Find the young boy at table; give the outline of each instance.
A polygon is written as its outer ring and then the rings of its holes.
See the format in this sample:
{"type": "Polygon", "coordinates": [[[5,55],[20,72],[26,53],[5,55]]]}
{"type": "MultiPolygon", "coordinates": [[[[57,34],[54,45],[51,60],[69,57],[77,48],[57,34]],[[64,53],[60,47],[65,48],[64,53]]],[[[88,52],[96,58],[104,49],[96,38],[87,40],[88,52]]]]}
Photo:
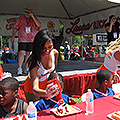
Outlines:
{"type": "MultiPolygon", "coordinates": [[[[36,107],[38,111],[42,110],[47,109],[58,107],[61,105],[59,103],[59,105],[49,99],[47,100],[45,97],[41,99],[36,105],[36,107]]],[[[63,92],[64,84],[64,80],[63,76],[59,73],[51,73],[48,79],[49,80],[57,78],[61,86],[63,92]]],[[[65,94],[62,94],[62,97],[65,104],[75,104],[76,102],[77,101],[73,98],[69,98],[69,96],[65,94]]]]}
{"type": "Polygon", "coordinates": [[[106,70],[101,70],[97,73],[96,78],[97,79],[99,83],[99,87],[93,90],[95,91],[92,92],[94,96],[94,99],[97,99],[103,97],[110,96],[115,94],[113,90],[112,91],[112,86],[113,82],[114,82],[112,73],[110,71],[106,70]]]}
{"type": "Polygon", "coordinates": [[[12,77],[6,77],[8,78],[4,78],[1,82],[0,80],[0,118],[2,118],[12,116],[21,114],[26,113],[26,111],[28,104],[21,100],[17,98],[16,97],[18,93],[19,84],[17,79],[16,79],[12,77]]]}

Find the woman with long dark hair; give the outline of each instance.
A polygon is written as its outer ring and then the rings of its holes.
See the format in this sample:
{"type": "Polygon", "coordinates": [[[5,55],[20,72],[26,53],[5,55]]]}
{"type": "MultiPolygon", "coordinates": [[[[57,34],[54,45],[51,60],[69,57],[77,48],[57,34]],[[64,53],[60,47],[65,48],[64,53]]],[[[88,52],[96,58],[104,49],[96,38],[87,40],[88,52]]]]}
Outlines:
{"type": "Polygon", "coordinates": [[[57,94],[57,89],[52,85],[48,87],[50,88],[46,88],[47,80],[47,79],[52,72],[56,72],[56,68],[58,56],[59,54],[57,50],[53,48],[53,45],[55,41],[55,38],[51,31],[47,29],[42,29],[44,30],[39,31],[36,35],[34,39],[33,46],[32,54],[31,55],[28,60],[29,74],[25,81],[24,89],[27,101],[27,102],[31,101],[31,100],[35,102],[35,101],[39,100],[43,97],[45,97],[45,96],[49,98],[57,94]]]}

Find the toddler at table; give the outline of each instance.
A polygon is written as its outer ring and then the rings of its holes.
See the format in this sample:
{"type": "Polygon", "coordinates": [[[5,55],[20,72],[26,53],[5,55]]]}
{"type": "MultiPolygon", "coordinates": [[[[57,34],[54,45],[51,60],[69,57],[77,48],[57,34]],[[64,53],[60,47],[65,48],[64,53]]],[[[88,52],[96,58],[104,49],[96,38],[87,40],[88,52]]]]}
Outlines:
{"type": "Polygon", "coordinates": [[[8,78],[4,78],[1,82],[0,80],[0,118],[2,118],[12,116],[21,114],[26,113],[27,108],[28,104],[21,100],[17,98],[16,97],[18,93],[19,84],[17,79],[16,79],[12,77],[6,77],[8,78]]]}
{"type": "Polygon", "coordinates": [[[113,82],[114,82],[112,73],[110,71],[106,70],[101,70],[97,73],[96,78],[97,79],[99,83],[99,87],[93,90],[95,91],[92,92],[94,96],[94,99],[102,98],[103,97],[110,96],[115,94],[113,90],[112,91],[112,86],[113,82]]]}
{"type": "MultiPolygon", "coordinates": [[[[47,100],[45,97],[41,99],[36,105],[36,107],[38,111],[42,110],[47,109],[58,107],[61,105],[59,103],[59,105],[49,99],[47,100]]],[[[57,78],[61,86],[63,92],[64,84],[64,80],[63,76],[59,73],[51,73],[48,79],[53,79],[57,78]]],[[[73,98],[69,98],[69,96],[65,94],[62,94],[62,97],[65,104],[75,104],[76,102],[77,101],[73,98]]]]}

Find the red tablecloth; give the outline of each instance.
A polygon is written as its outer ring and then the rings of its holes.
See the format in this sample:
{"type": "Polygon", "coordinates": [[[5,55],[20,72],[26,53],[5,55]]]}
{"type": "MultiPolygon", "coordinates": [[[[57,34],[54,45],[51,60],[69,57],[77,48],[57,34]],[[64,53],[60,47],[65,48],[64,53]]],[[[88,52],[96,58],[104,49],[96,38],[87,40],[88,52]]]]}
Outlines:
{"type": "Polygon", "coordinates": [[[94,105],[95,109],[94,107],[95,110],[93,114],[89,115],[85,115],[85,102],[79,103],[74,105],[82,109],[82,112],[77,114],[67,116],[63,117],[58,117],[54,115],[54,114],[50,112],[50,109],[45,110],[41,111],[38,111],[38,120],[60,120],[58,119],[63,120],[106,120],[108,119],[107,116],[109,114],[115,111],[116,111],[120,110],[120,104],[119,106],[120,100],[114,99],[113,96],[108,97],[102,98],[101,98],[94,100],[94,105]],[[117,103],[119,104],[114,104],[114,102],[117,103]]]}
{"type": "MultiPolygon", "coordinates": [[[[91,73],[77,74],[72,75],[68,76],[65,76],[64,79],[64,88],[63,93],[64,93],[70,96],[77,97],[81,97],[82,94],[88,91],[86,90],[89,88],[91,88],[93,91],[96,87],[97,89],[98,83],[96,80],[96,71],[95,73],[91,73]]],[[[120,76],[120,70],[119,70],[117,72],[120,76]]]]}
{"type": "Polygon", "coordinates": [[[110,95],[109,97],[105,98],[107,97],[102,98],[102,100],[106,101],[112,104],[120,107],[120,99],[114,98],[113,96],[111,97],[110,95]]]}
{"type": "MultiPolygon", "coordinates": [[[[60,119],[65,120],[105,120],[107,119],[107,115],[115,111],[116,111],[120,110],[120,107],[119,106],[112,103],[108,102],[109,100],[108,101],[101,98],[100,99],[96,99],[94,102],[95,112],[93,114],[89,115],[85,115],[85,102],[79,103],[74,106],[76,106],[82,109],[83,111],[81,113],[77,114],[64,117],[58,117],[54,116],[51,112],[50,114],[50,110],[39,111],[38,115],[38,119],[41,120],[49,120],[47,119],[52,120],[56,120],[60,119]]],[[[108,99],[113,99],[113,97],[110,98],[110,96],[108,99]]],[[[120,102],[119,100],[115,100],[118,101],[120,102]]]]}
{"type": "Polygon", "coordinates": [[[97,85],[96,78],[96,73],[85,73],[83,74],[76,74],[68,76],[65,76],[64,79],[64,88],[63,93],[67,94],[67,95],[75,97],[79,97],[84,93],[86,92],[88,88],[91,88],[92,90],[97,87],[98,83],[97,85]]]}
{"type": "MultiPolygon", "coordinates": [[[[93,91],[98,85],[98,83],[96,81],[96,73],[85,73],[83,74],[77,74],[66,76],[64,76],[64,88],[63,93],[68,95],[70,96],[77,97],[81,97],[82,94],[86,92],[88,88],[91,88],[93,91]]],[[[18,91],[19,95],[18,93],[18,98],[22,99],[22,100],[26,101],[25,95],[24,93],[24,89],[23,91],[24,87],[24,83],[21,83],[18,91]]],[[[119,74],[120,76],[120,70],[116,72],[119,74]]]]}
{"type": "MultiPolygon", "coordinates": [[[[77,74],[66,76],[64,76],[64,88],[63,93],[68,95],[70,96],[77,97],[81,97],[82,94],[87,91],[88,88],[91,88],[93,91],[94,87],[95,89],[97,85],[96,78],[96,73],[86,73],[82,74],[77,74]]],[[[18,92],[18,96],[17,97],[25,101],[26,101],[25,95],[24,92],[24,83],[20,83],[18,92]]]]}

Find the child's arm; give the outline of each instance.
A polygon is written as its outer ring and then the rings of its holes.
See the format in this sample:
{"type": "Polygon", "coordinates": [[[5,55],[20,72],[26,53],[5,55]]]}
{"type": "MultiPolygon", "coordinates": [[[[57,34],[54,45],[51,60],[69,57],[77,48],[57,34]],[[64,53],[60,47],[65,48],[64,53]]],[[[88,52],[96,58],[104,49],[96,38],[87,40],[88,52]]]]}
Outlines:
{"type": "Polygon", "coordinates": [[[77,102],[75,98],[70,98],[69,104],[76,104],[77,102]]]}

